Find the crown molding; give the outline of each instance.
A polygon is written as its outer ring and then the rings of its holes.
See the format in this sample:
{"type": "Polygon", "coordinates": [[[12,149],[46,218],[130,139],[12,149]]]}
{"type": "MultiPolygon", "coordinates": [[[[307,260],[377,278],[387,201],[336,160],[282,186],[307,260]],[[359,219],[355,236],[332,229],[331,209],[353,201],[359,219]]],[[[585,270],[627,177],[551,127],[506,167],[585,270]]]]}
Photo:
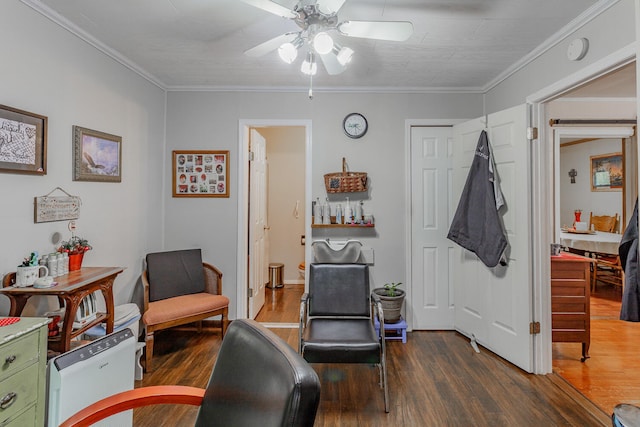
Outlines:
{"type": "Polygon", "coordinates": [[[47,6],[43,4],[38,0],[19,0],[24,4],[30,7],[45,17],[63,28],[119,63],[165,91],[166,85],[151,74],[123,55],[103,43],[47,6]]]}
{"type": "MultiPolygon", "coordinates": [[[[468,94],[484,94],[482,88],[472,87],[364,87],[359,87],[313,86],[313,93],[403,93],[414,94],[418,93],[425,94],[453,93],[468,94]]],[[[294,93],[308,92],[310,88],[299,86],[212,86],[176,86],[165,87],[168,92],[260,92],[264,93],[271,92],[294,93]]]]}
{"type": "MultiPolygon", "coordinates": [[[[441,93],[482,94],[486,93],[552,48],[577,30],[620,1],[621,0],[600,0],[573,20],[559,31],[484,86],[480,87],[315,87],[313,91],[328,93],[410,93],[430,94],[441,93]]],[[[53,22],[57,24],[106,55],[150,82],[165,91],[235,92],[308,92],[308,87],[275,87],[253,86],[169,86],[125,56],[106,45],[44,4],[39,0],[19,0],[23,3],[53,22]]]]}

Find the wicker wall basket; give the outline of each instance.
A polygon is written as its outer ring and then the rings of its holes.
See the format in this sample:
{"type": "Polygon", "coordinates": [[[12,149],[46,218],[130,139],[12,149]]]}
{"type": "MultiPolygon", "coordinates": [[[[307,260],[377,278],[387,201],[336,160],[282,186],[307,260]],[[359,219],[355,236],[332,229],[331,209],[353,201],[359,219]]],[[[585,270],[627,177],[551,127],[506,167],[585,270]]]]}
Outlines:
{"type": "Polygon", "coordinates": [[[367,172],[347,172],[346,158],[342,158],[342,172],[325,174],[324,176],[326,189],[327,193],[363,192],[367,190],[367,172]]]}

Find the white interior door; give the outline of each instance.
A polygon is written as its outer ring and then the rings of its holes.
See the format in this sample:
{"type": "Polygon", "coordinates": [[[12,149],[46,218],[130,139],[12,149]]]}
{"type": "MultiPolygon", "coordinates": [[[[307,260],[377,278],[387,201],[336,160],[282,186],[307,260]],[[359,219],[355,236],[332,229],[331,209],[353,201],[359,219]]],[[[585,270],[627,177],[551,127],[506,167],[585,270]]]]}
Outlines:
{"type": "Polygon", "coordinates": [[[268,280],[268,256],[266,252],[268,247],[267,219],[266,172],[266,142],[263,136],[254,129],[250,130],[250,150],[253,154],[253,158],[250,162],[249,185],[250,190],[249,223],[249,260],[248,264],[249,288],[249,317],[254,319],[264,304],[265,298],[265,285],[268,280]]]}
{"type": "Polygon", "coordinates": [[[412,206],[411,219],[411,273],[413,320],[413,329],[454,329],[454,292],[452,283],[453,249],[454,243],[446,238],[448,230],[455,207],[455,202],[452,198],[452,175],[453,135],[452,127],[439,127],[417,126],[411,128],[411,199],[412,206]]]}
{"type": "Polygon", "coordinates": [[[487,121],[477,119],[454,126],[454,200],[458,200],[463,189],[481,130],[486,128],[494,157],[506,206],[501,209],[509,243],[508,252],[508,265],[488,268],[472,253],[455,245],[453,277],[455,292],[455,328],[469,337],[474,336],[477,342],[528,372],[533,372],[533,340],[528,328],[532,318],[532,297],[530,228],[531,216],[530,212],[529,153],[529,143],[526,137],[527,113],[526,104],[487,116],[487,121]]]}

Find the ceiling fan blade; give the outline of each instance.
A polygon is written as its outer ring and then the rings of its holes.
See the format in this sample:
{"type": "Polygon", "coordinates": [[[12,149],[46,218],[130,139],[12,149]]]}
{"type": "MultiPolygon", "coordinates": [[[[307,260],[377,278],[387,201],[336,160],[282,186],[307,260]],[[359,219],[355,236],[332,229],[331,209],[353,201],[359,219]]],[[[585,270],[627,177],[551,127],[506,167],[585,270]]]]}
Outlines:
{"type": "Polygon", "coordinates": [[[393,41],[406,41],[413,33],[413,26],[411,22],[405,21],[346,21],[341,23],[337,27],[338,31],[344,35],[354,37],[393,41]]]}
{"type": "Polygon", "coordinates": [[[244,54],[248,56],[255,57],[259,57],[268,53],[276,49],[285,43],[290,42],[294,40],[298,34],[297,32],[290,32],[278,36],[260,44],[252,48],[245,51],[244,54]]]}
{"type": "Polygon", "coordinates": [[[332,13],[336,13],[339,11],[346,1],[347,0],[320,0],[318,3],[318,7],[321,12],[328,14],[332,13]]]}
{"type": "Polygon", "coordinates": [[[243,2],[250,5],[255,7],[285,18],[293,19],[299,16],[295,12],[285,7],[273,2],[269,0],[240,0],[243,2]]]}
{"type": "Polygon", "coordinates": [[[341,73],[346,70],[347,66],[342,64],[337,60],[337,56],[332,52],[323,55],[319,55],[321,58],[324,66],[327,71],[329,75],[336,75],[341,73]]]}

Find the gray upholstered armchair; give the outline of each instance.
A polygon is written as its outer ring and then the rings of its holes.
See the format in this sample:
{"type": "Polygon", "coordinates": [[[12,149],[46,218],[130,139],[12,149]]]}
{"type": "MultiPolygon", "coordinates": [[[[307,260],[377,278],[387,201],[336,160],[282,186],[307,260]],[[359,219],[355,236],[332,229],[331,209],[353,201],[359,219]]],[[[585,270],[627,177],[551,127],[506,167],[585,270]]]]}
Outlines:
{"type": "Polygon", "coordinates": [[[141,274],[144,288],[144,307],[142,319],[145,326],[146,334],[145,338],[146,346],[145,369],[151,372],[154,342],[154,333],[159,330],[198,321],[198,330],[201,331],[201,321],[212,316],[221,315],[221,333],[224,338],[228,315],[229,299],[222,294],[222,273],[212,265],[202,262],[200,249],[192,249],[148,254],[146,258],[147,269],[141,274]]]}

